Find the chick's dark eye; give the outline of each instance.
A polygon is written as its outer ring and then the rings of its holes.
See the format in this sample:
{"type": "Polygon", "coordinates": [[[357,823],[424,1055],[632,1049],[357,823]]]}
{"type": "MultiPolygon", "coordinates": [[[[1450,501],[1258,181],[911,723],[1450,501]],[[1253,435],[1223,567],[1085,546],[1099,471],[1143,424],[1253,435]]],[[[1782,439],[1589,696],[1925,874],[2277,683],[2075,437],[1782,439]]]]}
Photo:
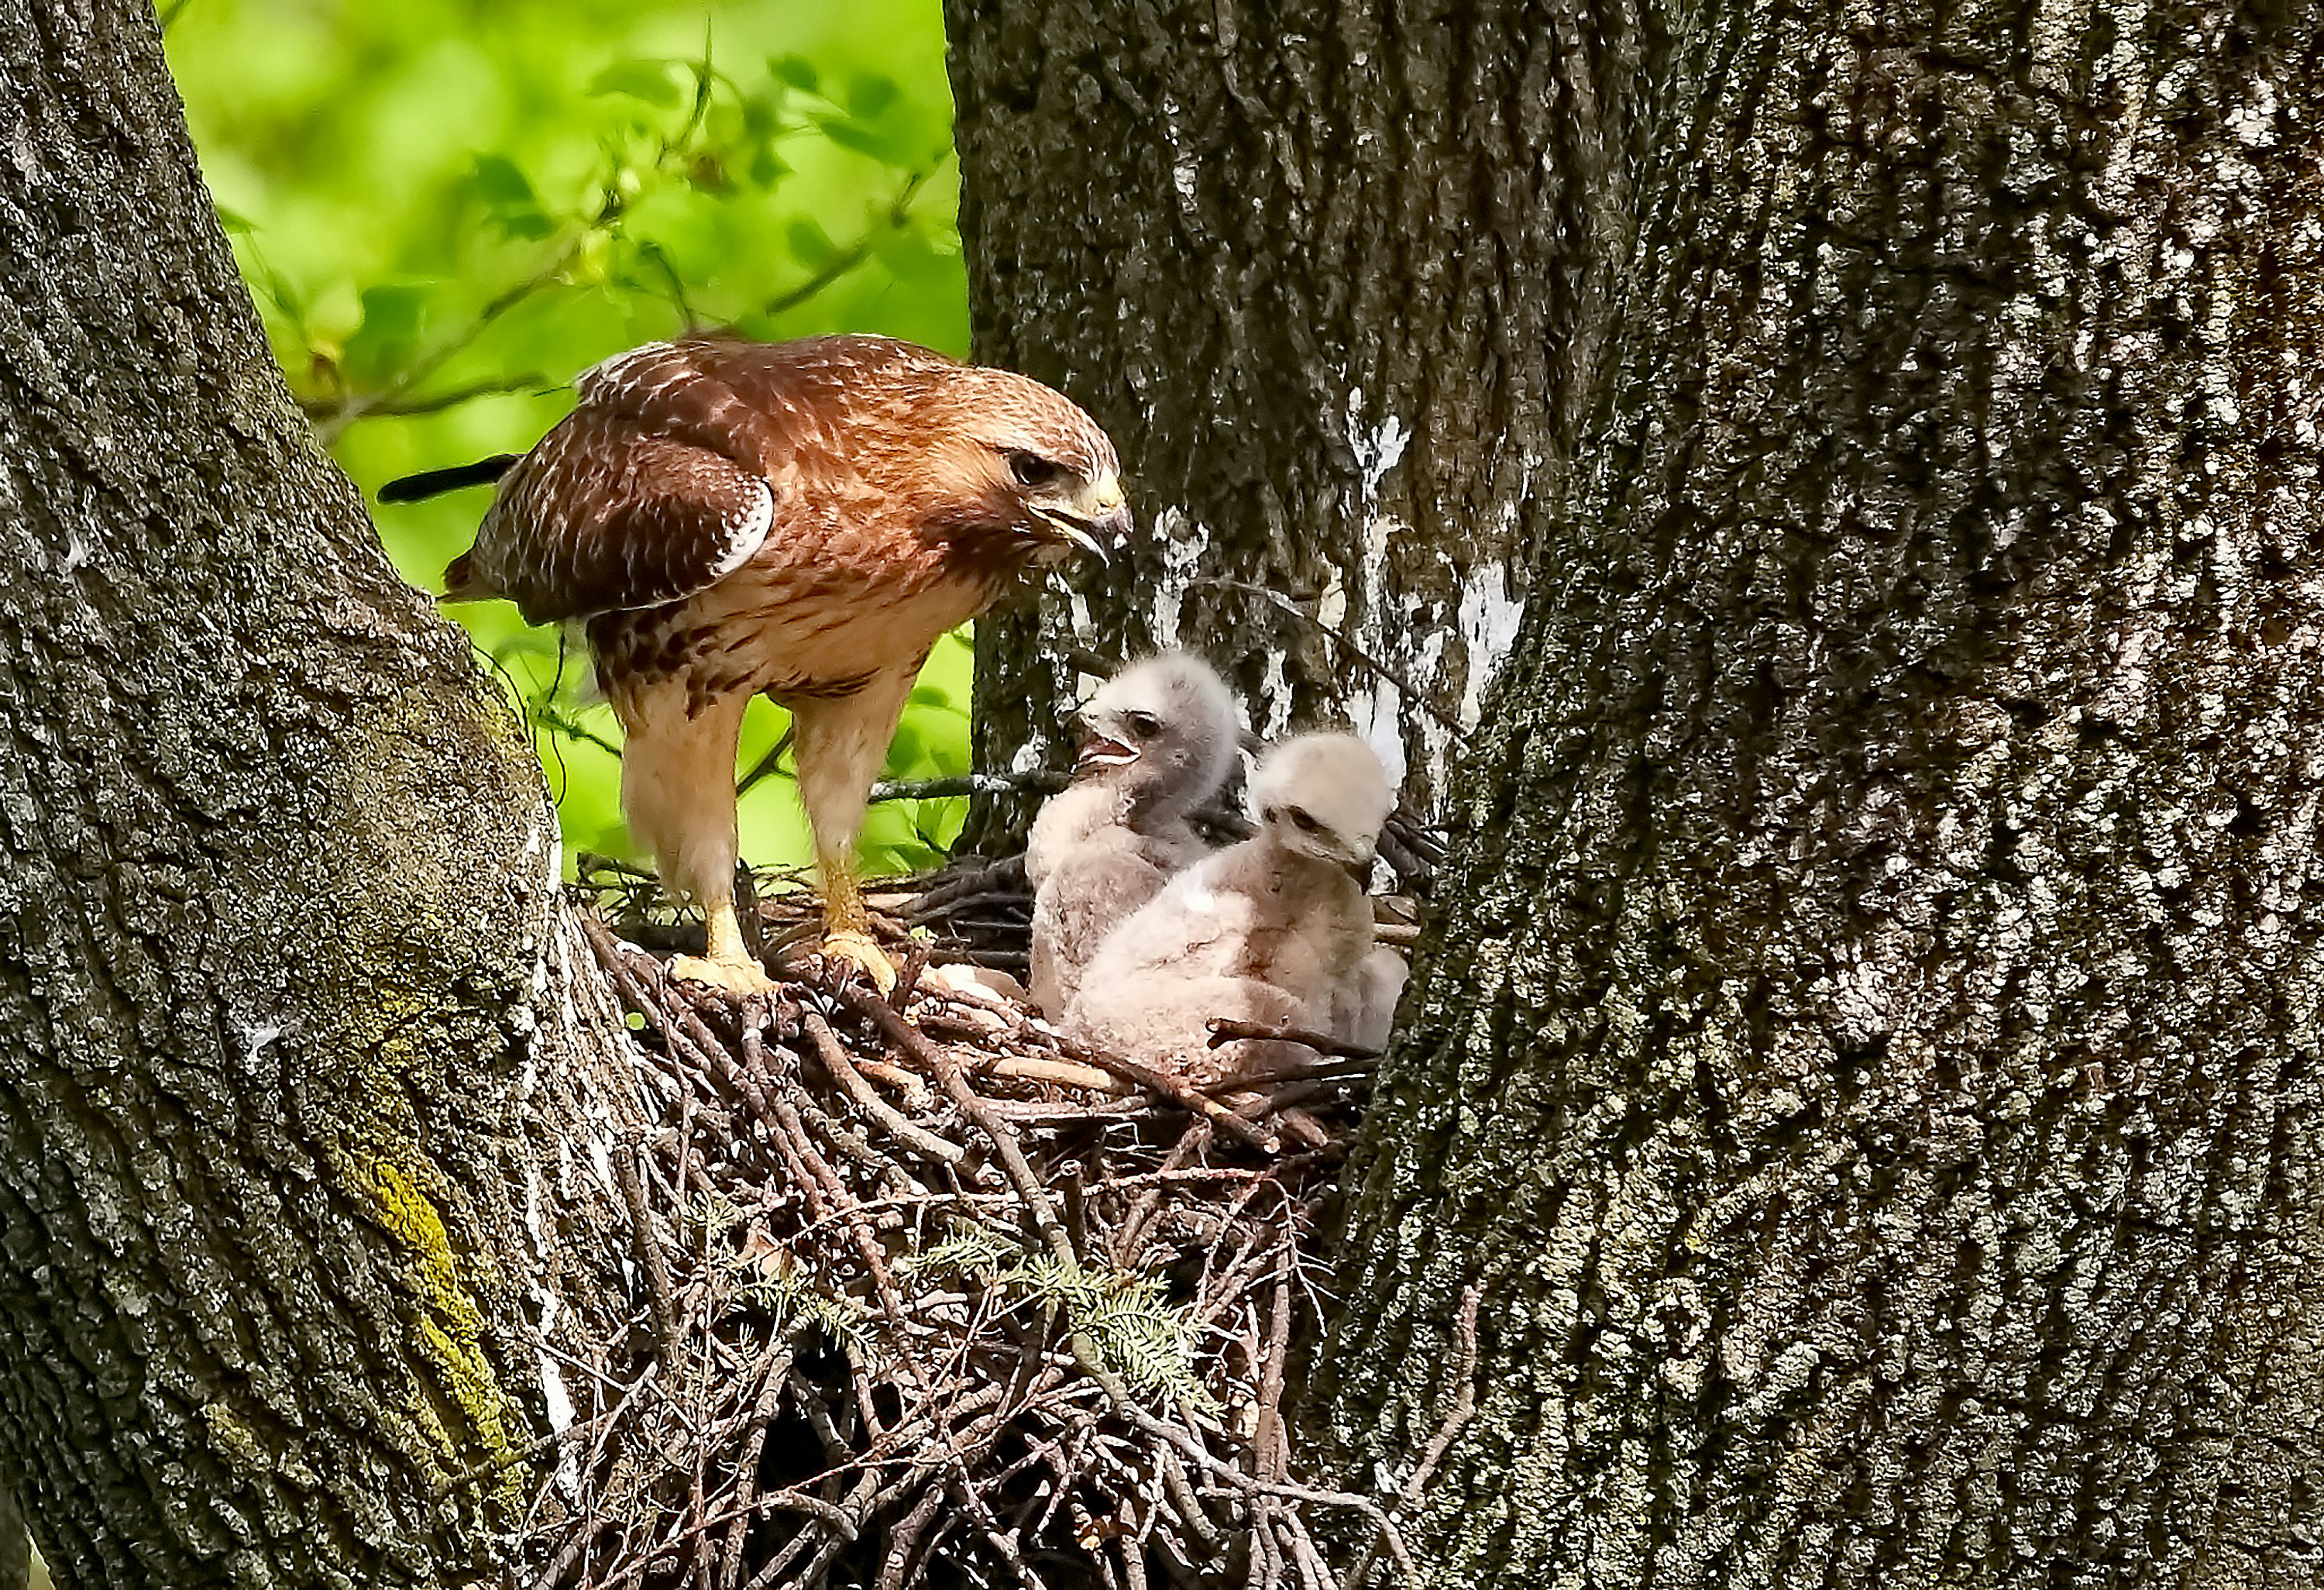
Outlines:
{"type": "Polygon", "coordinates": [[[1287,814],[1296,827],[1305,832],[1314,832],[1320,827],[1316,820],[1303,809],[1289,809],[1287,814]]]}
{"type": "Polygon", "coordinates": [[[1161,726],[1159,719],[1150,713],[1140,711],[1130,711],[1125,715],[1125,722],[1131,730],[1141,737],[1149,737],[1158,733],[1161,726]]]}
{"type": "Polygon", "coordinates": [[[1061,465],[1029,452],[1017,451],[1010,453],[1009,460],[1011,472],[1018,483],[1028,487],[1045,485],[1056,479],[1063,472],[1061,465]]]}

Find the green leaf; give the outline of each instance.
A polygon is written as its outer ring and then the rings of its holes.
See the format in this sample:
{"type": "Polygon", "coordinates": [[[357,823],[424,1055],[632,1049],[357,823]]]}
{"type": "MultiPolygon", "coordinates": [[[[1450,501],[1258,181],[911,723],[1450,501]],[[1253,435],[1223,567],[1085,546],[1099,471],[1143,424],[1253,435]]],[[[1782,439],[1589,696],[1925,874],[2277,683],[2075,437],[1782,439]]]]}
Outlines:
{"type": "Polygon", "coordinates": [[[257,230],[256,222],[222,204],[214,206],[222,228],[228,235],[251,235],[257,230]]]}
{"type": "Polygon", "coordinates": [[[470,188],[486,209],[493,226],[503,235],[529,240],[547,236],[555,230],[555,224],[541,208],[530,180],[512,160],[494,153],[476,156],[469,176],[470,188]]]}
{"type": "Polygon", "coordinates": [[[417,351],[427,310],[434,294],[434,284],[420,282],[383,283],[364,289],[361,294],[363,321],[344,349],[344,365],[352,382],[358,386],[377,384],[399,372],[417,351]]]}
{"type": "Polygon", "coordinates": [[[748,169],[749,180],[761,189],[772,188],[793,169],[776,153],[770,144],[762,143],[752,154],[748,169]]]}
{"type": "Polygon", "coordinates": [[[788,54],[770,59],[768,63],[770,75],[776,79],[797,90],[811,94],[819,92],[820,74],[813,63],[796,54],[788,54]]]}
{"type": "Polygon", "coordinates": [[[909,227],[894,230],[879,243],[876,253],[882,264],[900,282],[914,285],[956,278],[959,267],[955,258],[939,253],[924,235],[909,227]]]}
{"type": "Polygon", "coordinates": [[[906,135],[899,129],[887,129],[830,116],[818,118],[817,125],[827,138],[840,146],[871,156],[890,165],[908,165],[913,153],[906,135]]]}
{"type": "Polygon", "coordinates": [[[860,74],[851,79],[845,96],[845,106],[851,115],[859,120],[867,122],[878,120],[900,97],[900,89],[892,79],[881,75],[860,74]]]}
{"type": "Polygon", "coordinates": [[[742,97],[739,103],[742,130],[747,138],[763,139],[774,133],[780,125],[780,114],[772,97],[766,95],[749,95],[742,97]]]}
{"type": "Polygon", "coordinates": [[[477,195],[489,206],[503,207],[537,204],[534,190],[528,178],[515,163],[505,156],[494,153],[485,153],[475,157],[471,179],[477,195]]]}
{"type": "Polygon", "coordinates": [[[680,101],[683,92],[673,78],[669,61],[636,60],[616,62],[601,71],[588,85],[592,96],[623,95],[659,107],[675,107],[680,101]]]}
{"type": "Polygon", "coordinates": [[[836,245],[819,224],[810,217],[798,217],[789,221],[785,231],[786,240],[795,258],[811,267],[825,263],[837,252],[836,245]]]}

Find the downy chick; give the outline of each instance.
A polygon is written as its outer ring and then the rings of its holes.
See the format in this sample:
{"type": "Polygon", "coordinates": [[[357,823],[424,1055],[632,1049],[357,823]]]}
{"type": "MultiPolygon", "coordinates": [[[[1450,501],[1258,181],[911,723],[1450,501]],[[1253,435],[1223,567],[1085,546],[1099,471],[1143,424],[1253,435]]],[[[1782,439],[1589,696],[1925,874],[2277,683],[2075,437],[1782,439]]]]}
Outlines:
{"type": "Polygon", "coordinates": [[[1030,967],[1031,992],[1038,1008],[1055,1020],[1065,1014],[1084,967],[1108,933],[1161,891],[1168,879],[1210,853],[1187,819],[1219,790],[1235,765],[1239,737],[1233,698],[1218,674],[1197,656],[1169,652],[1130,665],[1100,689],[1079,715],[1085,731],[1074,768],[1075,782],[1045,804],[1031,830],[1025,867],[1036,892],[1030,967]]]}
{"type": "Polygon", "coordinates": [[[1213,1075],[1300,1053],[1266,1043],[1208,1047],[1208,1021],[1222,1018],[1338,1031],[1369,1011],[1379,996],[1367,992],[1367,962],[1377,946],[1364,883],[1394,798],[1378,757],[1361,739],[1344,734],[1317,734],[1286,741],[1259,763],[1251,785],[1259,827],[1254,837],[1210,856],[1179,876],[1110,937],[1087,968],[1067,1027],[1084,1040],[1158,1068],[1213,1075]]]}

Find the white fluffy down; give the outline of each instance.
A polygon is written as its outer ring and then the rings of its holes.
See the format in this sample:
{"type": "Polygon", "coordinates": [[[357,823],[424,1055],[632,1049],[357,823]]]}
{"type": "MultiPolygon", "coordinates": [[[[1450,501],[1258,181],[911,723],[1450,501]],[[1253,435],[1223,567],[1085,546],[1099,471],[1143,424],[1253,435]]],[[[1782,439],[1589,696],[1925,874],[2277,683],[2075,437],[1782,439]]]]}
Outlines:
{"type": "Polygon", "coordinates": [[[1134,663],[1104,685],[1080,714],[1088,734],[1075,783],[1045,804],[1034,826],[1027,855],[1027,874],[1036,889],[1030,978],[1035,1003],[1048,1015],[1060,1018],[1070,1004],[1085,965],[1109,933],[1208,849],[1188,822],[1189,814],[1214,797],[1234,766],[1238,736],[1232,698],[1222,679],[1198,657],[1174,652],[1134,663]]]}
{"type": "Polygon", "coordinates": [[[1402,980],[1402,961],[1376,944],[1370,904],[1357,874],[1369,866],[1394,799],[1376,754],[1352,735],[1310,735],[1286,742],[1262,761],[1252,781],[1259,831],[1181,874],[1106,938],[1086,968],[1066,1025],[1084,1040],[1148,1064],[1201,1074],[1237,1068],[1262,1058],[1245,1045],[1210,1048],[1209,1021],[1225,1018],[1320,1030],[1370,1048],[1384,1040],[1402,980]]]}

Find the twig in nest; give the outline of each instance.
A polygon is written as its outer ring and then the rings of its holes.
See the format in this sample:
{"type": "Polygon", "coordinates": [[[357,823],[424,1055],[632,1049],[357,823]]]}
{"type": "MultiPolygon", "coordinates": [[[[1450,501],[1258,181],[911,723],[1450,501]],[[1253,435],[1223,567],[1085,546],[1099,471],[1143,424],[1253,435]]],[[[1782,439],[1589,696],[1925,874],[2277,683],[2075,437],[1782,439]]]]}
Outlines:
{"type": "Polygon", "coordinates": [[[965,1150],[913,1123],[879,1097],[851,1061],[826,1022],[818,1015],[808,1012],[804,1018],[805,1028],[825,1068],[856,1104],[895,1137],[926,1157],[956,1167],[968,1158],[965,1150]]]}
{"type": "Polygon", "coordinates": [[[1208,1021],[1210,1048],[1215,1049],[1233,1040],[1255,1040],[1287,1042],[1313,1049],[1321,1054],[1353,1059],[1378,1060],[1379,1051],[1347,1043],[1319,1031],[1291,1026],[1277,1026],[1224,1018],[1213,1018],[1208,1021]]]}
{"type": "Polygon", "coordinates": [[[630,1218],[632,1250],[650,1280],[654,1317],[659,1329],[658,1344],[665,1371],[675,1370],[680,1354],[680,1337],[673,1290],[661,1243],[654,1233],[639,1166],[640,1132],[626,1132],[613,1143],[611,1157],[615,1177],[630,1218]]]}
{"type": "Polygon", "coordinates": [[[884,1036],[930,1069],[956,1107],[991,1142],[1009,1178],[1025,1202],[1038,1232],[1060,1262],[1072,1268],[1077,1262],[1070,1243],[1038,1178],[1034,1176],[1014,1132],[991,1114],[982,1098],[969,1088],[957,1065],[945,1050],[912,1029],[888,1002],[844,982],[835,985],[839,997],[880,1029],[884,1036]]]}
{"type": "MultiPolygon", "coordinates": [[[[684,1242],[657,1244],[669,1283],[666,1310],[645,1253],[629,1267],[639,1327],[609,1339],[570,1382],[595,1441],[573,1440],[526,1517],[544,1585],[702,1590],[935,1583],[1139,1585],[1154,1562],[1176,1565],[1157,1584],[1214,1580],[1246,1564],[1270,1590],[1331,1590],[1308,1525],[1319,1507],[1386,1520],[1375,1501],[1295,1485],[1283,1410],[1299,1243],[1314,1229],[1332,1155],[1251,1156],[1221,1102],[1184,1083],[1084,1054],[1008,1002],[928,992],[913,1009],[925,1024],[973,1005],[982,1013],[954,1040],[937,1040],[862,987],[788,985],[763,1006],[670,982],[652,958],[598,927],[589,941],[628,1006],[647,1021],[635,1052],[648,1106],[667,1112],[625,1146],[635,1188],[632,1234],[667,1218],[684,1242]],[[1160,1275],[1208,1249],[1190,1299],[1163,1290],[1160,1275]],[[1194,1116],[1175,1136],[1154,1126],[1176,1109],[1194,1116]],[[965,1184],[983,1159],[1005,1173],[965,1184]],[[1268,1430],[1258,1451],[1234,1431],[1268,1430]]],[[[976,904],[979,957],[1021,953],[1023,924],[976,904]]],[[[975,862],[920,884],[966,900],[986,889],[992,868],[975,862]]],[[[1361,1063],[1333,1058],[1277,1081],[1285,1092],[1332,1085],[1361,1063]]],[[[622,911],[652,903],[642,881],[594,885],[622,911]]],[[[779,924],[802,913],[777,880],[766,915],[779,924]]],[[[908,897],[882,891],[888,917],[913,915],[908,897]]],[[[908,948],[895,927],[881,927],[893,954],[908,948]]]]}
{"type": "Polygon", "coordinates": [[[1279,1151],[1281,1144],[1275,1134],[1210,1097],[1184,1079],[1093,1049],[1077,1049],[1074,1051],[1091,1063],[1201,1115],[1229,1134],[1269,1154],[1279,1151]]]}

